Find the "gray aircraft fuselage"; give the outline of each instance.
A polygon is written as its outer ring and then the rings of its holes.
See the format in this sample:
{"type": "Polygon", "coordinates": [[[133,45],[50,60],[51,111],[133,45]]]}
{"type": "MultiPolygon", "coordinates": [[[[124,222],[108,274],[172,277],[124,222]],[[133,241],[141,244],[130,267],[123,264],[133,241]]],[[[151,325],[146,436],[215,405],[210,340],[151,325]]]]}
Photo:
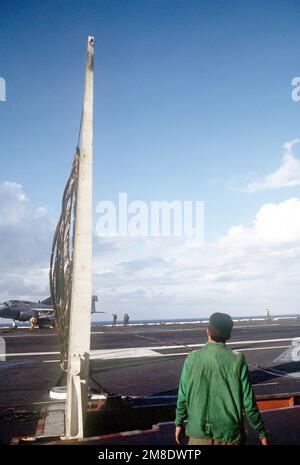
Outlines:
{"type": "MultiPolygon", "coordinates": [[[[36,318],[36,324],[41,328],[46,326],[53,325],[55,321],[55,313],[53,308],[52,301],[51,297],[49,297],[41,302],[34,302],[22,300],[10,300],[0,304],[0,318],[10,319],[14,321],[14,327],[16,321],[23,322],[30,322],[31,318],[36,318]]],[[[105,313],[101,311],[97,312],[95,304],[98,300],[97,295],[93,295],[91,305],[91,313],[105,313]]]]}
{"type": "Polygon", "coordinates": [[[42,327],[46,325],[54,323],[54,311],[52,306],[44,304],[40,302],[34,302],[15,300],[11,300],[0,304],[0,318],[11,319],[14,321],[25,322],[29,322],[33,317],[36,318],[38,326],[42,327]]]}

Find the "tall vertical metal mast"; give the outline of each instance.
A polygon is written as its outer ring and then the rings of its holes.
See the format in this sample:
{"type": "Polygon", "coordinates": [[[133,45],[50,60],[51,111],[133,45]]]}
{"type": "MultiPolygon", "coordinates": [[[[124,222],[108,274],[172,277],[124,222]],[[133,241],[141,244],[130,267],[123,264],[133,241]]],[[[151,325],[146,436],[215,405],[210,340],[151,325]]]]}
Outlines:
{"type": "Polygon", "coordinates": [[[70,320],[67,391],[66,414],[66,437],[80,438],[84,437],[84,426],[86,414],[89,367],[92,285],[92,169],[93,147],[93,69],[94,47],[94,37],[88,36],[87,58],[82,120],[82,133],[81,138],[78,183],[75,218],[72,286],[70,320]]]}

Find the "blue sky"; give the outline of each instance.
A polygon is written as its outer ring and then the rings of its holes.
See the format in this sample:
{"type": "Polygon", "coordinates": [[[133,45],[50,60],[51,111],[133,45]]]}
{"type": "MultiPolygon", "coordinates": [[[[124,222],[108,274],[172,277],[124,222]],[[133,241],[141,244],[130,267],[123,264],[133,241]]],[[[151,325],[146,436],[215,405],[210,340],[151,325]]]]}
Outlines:
{"type": "MultiPolygon", "coordinates": [[[[36,227],[31,223],[38,207],[45,210],[45,230],[57,220],[63,188],[68,175],[77,138],[82,102],[86,39],[90,33],[95,36],[94,201],[116,200],[119,192],[127,192],[131,200],[204,200],[206,247],[217,247],[233,226],[242,225],[256,234],[253,222],[265,204],[284,205],[292,208],[290,229],[299,228],[292,222],[299,205],[283,203],[299,196],[299,183],[284,180],[249,192],[246,186],[280,170],[285,152],[281,145],[300,137],[300,105],[291,100],[291,79],[300,75],[299,39],[300,6],[298,1],[179,1],[175,0],[145,1],[0,1],[0,76],[5,78],[7,86],[7,102],[0,102],[1,167],[0,183],[11,182],[3,188],[3,206],[8,190],[12,208],[26,196],[26,215],[21,216],[22,238],[36,227]]],[[[139,256],[131,247],[112,244],[95,251],[96,286],[108,308],[114,310],[122,298],[121,311],[132,311],[140,305],[137,296],[147,288],[151,297],[142,314],[148,318],[154,306],[163,308],[167,316],[176,308],[176,318],[189,309],[190,316],[206,315],[209,309],[233,308],[237,315],[244,289],[230,290],[222,298],[222,290],[205,287],[190,291],[187,300],[160,284],[158,289],[149,275],[134,275],[135,287],[117,274],[122,263],[159,259],[170,264],[186,253],[173,243],[160,250],[142,247],[139,256]],[[102,253],[107,256],[113,248],[116,255],[102,260],[102,253]],[[117,293],[114,301],[107,298],[112,289],[117,293]],[[121,287],[132,296],[119,295],[121,287]],[[169,247],[168,257],[161,253],[169,247]],[[105,280],[107,289],[100,284],[105,280]]],[[[47,283],[29,274],[47,267],[46,253],[50,238],[39,235],[41,263],[35,263],[34,258],[19,258],[23,276],[16,277],[13,266],[2,279],[6,286],[0,292],[29,297],[46,291],[47,283]]],[[[282,292],[274,304],[275,310],[298,311],[299,302],[295,288],[291,289],[284,281],[285,267],[277,275],[282,292]],[[291,293],[294,297],[287,310],[283,304],[291,293]]],[[[263,311],[265,299],[272,307],[271,297],[264,298],[265,285],[258,291],[260,297],[246,308],[247,312],[263,311]]],[[[223,254],[219,251],[212,256],[201,249],[210,266],[223,254]]],[[[295,143],[292,148],[293,160],[300,154],[299,144],[295,143]]],[[[5,240],[11,237],[9,231],[12,224],[5,226],[5,240]]],[[[299,246],[293,240],[292,248],[294,257],[299,246]]],[[[183,266],[179,259],[175,274],[183,266]]],[[[268,271],[261,269],[261,276],[266,277],[268,271]]],[[[170,270],[165,269],[164,278],[168,278],[170,270]]],[[[237,269],[232,262],[226,269],[237,269]]],[[[249,297],[254,289],[248,287],[249,297]]],[[[232,277],[232,285],[239,285],[232,277]]],[[[16,248],[11,238],[11,249],[16,248]]]]}

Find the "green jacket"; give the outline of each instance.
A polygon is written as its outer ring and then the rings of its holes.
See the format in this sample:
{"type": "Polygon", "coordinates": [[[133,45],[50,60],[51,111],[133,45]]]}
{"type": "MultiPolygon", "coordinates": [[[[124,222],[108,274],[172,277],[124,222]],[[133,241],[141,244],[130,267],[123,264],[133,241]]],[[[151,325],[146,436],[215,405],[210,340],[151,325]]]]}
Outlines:
{"type": "Polygon", "coordinates": [[[188,435],[192,437],[218,439],[230,442],[243,442],[245,435],[243,420],[243,411],[246,415],[249,423],[259,434],[260,438],[267,436],[266,430],[257,407],[254,393],[249,378],[248,367],[243,354],[231,350],[223,343],[208,342],[204,347],[189,354],[185,361],[180,381],[178,395],[176,414],[176,426],[181,426],[184,420],[188,419],[186,431],[188,435]]]}

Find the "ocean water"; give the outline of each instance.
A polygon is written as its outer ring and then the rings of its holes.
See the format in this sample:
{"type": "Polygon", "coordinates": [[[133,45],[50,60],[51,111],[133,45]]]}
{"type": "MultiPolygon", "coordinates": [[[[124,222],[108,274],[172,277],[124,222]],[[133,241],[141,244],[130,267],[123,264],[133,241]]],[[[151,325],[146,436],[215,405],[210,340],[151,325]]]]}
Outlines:
{"type": "MultiPolygon", "coordinates": [[[[207,323],[210,317],[203,317],[201,318],[185,318],[163,319],[148,319],[142,320],[134,319],[129,321],[129,325],[140,326],[153,326],[165,324],[165,325],[178,324],[178,325],[190,323],[191,324],[203,323],[207,323]]],[[[249,316],[246,315],[242,316],[232,316],[233,321],[262,321],[266,319],[266,315],[253,315],[249,316]]],[[[295,314],[272,314],[272,320],[292,318],[296,319],[300,317],[300,313],[295,314]]],[[[103,326],[110,326],[112,323],[112,319],[103,321],[94,319],[92,322],[92,326],[102,325],[103,326]]],[[[6,327],[12,324],[12,320],[3,319],[0,323],[0,327],[6,327]]],[[[28,323],[17,322],[18,327],[24,327],[28,326],[28,323]]],[[[123,326],[123,319],[121,318],[117,320],[117,326],[123,326]]]]}
{"type": "MultiPolygon", "coordinates": [[[[187,318],[161,319],[137,320],[130,320],[129,325],[160,325],[163,323],[167,325],[175,324],[198,323],[204,323],[209,321],[209,316],[205,317],[199,318],[187,318]]],[[[232,316],[233,321],[262,321],[266,319],[266,315],[236,316],[232,316]]],[[[272,314],[272,319],[274,320],[278,319],[293,318],[300,318],[300,314],[272,314]]],[[[92,325],[102,325],[106,326],[112,324],[112,320],[105,321],[101,321],[93,320],[92,325]]],[[[123,319],[121,318],[117,320],[117,325],[123,325],[123,319]]]]}

